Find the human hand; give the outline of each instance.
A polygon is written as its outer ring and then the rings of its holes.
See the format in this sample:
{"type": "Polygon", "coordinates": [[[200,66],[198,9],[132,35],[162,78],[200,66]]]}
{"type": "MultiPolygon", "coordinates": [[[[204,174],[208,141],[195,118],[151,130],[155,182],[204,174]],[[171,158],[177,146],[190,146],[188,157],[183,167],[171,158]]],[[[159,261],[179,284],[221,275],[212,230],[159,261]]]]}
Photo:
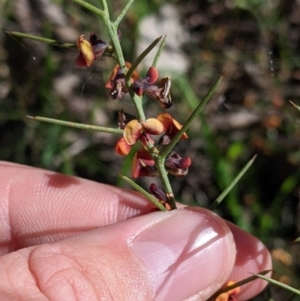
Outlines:
{"type": "MultiPolygon", "coordinates": [[[[120,301],[133,300],[165,300],[180,301],[189,298],[189,300],[206,300],[228,280],[238,281],[260,271],[272,268],[270,254],[260,241],[206,209],[188,207],[168,212],[149,212],[153,206],[138,193],[30,167],[0,162],[0,300],[116,300],[120,301]]],[[[259,279],[242,286],[240,294],[235,297],[239,300],[247,300],[261,291],[267,283],[259,279]]]]}

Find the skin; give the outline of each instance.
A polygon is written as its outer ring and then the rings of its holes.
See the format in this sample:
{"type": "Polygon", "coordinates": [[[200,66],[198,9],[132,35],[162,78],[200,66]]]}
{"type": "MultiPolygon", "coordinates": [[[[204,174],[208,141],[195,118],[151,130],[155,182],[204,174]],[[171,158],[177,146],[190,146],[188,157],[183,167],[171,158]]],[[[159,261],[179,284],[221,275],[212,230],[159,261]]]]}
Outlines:
{"type": "MultiPolygon", "coordinates": [[[[48,171],[0,161],[0,300],[143,300],[206,300],[228,280],[238,281],[260,271],[272,268],[270,253],[259,240],[206,209],[185,207],[171,212],[151,212],[152,205],[138,194],[132,191],[117,188],[78,178],[66,176],[48,171]]],[[[247,300],[262,291],[267,284],[261,280],[256,280],[241,287],[240,293],[234,297],[238,300],[247,300]]]]}

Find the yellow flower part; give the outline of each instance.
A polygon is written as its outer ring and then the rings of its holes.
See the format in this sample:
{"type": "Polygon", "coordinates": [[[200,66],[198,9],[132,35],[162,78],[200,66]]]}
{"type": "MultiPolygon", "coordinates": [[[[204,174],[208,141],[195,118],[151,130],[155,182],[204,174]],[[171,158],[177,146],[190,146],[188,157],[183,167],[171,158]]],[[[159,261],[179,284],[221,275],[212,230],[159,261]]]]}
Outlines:
{"type": "Polygon", "coordinates": [[[77,42],[77,46],[83,59],[84,59],[86,66],[90,67],[95,59],[93,48],[90,42],[84,38],[84,35],[82,35],[78,38],[77,42]]]}

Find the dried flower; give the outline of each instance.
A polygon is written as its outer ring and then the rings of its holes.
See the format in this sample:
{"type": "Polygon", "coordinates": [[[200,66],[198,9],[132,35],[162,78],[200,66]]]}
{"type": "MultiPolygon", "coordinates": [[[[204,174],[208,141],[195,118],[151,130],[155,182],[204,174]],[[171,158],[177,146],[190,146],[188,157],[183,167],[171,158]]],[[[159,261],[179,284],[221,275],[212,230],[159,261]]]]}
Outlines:
{"type": "Polygon", "coordinates": [[[145,93],[150,97],[158,101],[161,107],[167,109],[171,107],[172,105],[171,94],[170,96],[171,81],[169,77],[165,77],[160,80],[156,85],[150,85],[146,90],[145,88],[145,93]]]}
{"type": "Polygon", "coordinates": [[[77,41],[77,46],[80,52],[80,53],[76,59],[76,65],[79,67],[89,67],[93,64],[94,60],[101,57],[109,45],[109,44],[97,38],[95,34],[91,34],[90,37],[90,41],[86,40],[83,35],[80,36],[77,41]]]}
{"type": "MultiPolygon", "coordinates": [[[[120,68],[119,64],[115,66],[110,76],[110,77],[105,86],[106,88],[110,89],[110,96],[114,99],[121,99],[123,96],[123,94],[128,92],[125,81],[125,75],[131,66],[131,63],[127,62],[125,62],[125,68],[120,68]]],[[[134,71],[131,76],[131,81],[133,82],[138,79],[139,75],[137,71],[134,71]]]]}
{"type": "Polygon", "coordinates": [[[171,81],[169,77],[163,78],[156,83],[158,79],[159,75],[158,70],[154,67],[150,67],[145,77],[140,78],[133,83],[133,89],[136,94],[140,96],[144,94],[144,93],[150,97],[158,101],[161,106],[166,109],[172,106],[171,96],[170,95],[171,81]]]}
{"type": "Polygon", "coordinates": [[[192,158],[188,157],[181,158],[177,153],[173,152],[165,161],[165,166],[167,171],[171,174],[175,176],[184,176],[188,173],[188,169],[191,164],[191,159],[192,158]]]}

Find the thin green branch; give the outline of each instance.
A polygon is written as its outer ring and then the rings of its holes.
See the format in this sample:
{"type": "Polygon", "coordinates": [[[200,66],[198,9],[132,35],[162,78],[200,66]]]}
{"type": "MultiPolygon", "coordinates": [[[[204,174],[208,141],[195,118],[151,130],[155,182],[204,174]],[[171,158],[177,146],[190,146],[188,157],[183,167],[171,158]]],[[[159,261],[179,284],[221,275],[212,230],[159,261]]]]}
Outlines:
{"type": "Polygon", "coordinates": [[[143,107],[142,97],[134,93],[131,86],[131,81],[127,82],[126,83],[129,93],[134,105],[137,112],[138,118],[140,122],[147,120],[144,112],[143,107]]]}
{"type": "Polygon", "coordinates": [[[153,67],[156,67],[161,54],[166,42],[166,36],[164,36],[159,46],[159,48],[156,54],[152,64],[153,67]]]}
{"type": "Polygon", "coordinates": [[[158,156],[156,160],[156,165],[158,173],[159,173],[160,179],[165,190],[168,200],[168,202],[172,210],[177,208],[173,192],[166,170],[164,164],[165,159],[160,158],[160,156],[158,156]]]}
{"type": "Polygon", "coordinates": [[[160,36],[151,43],[137,58],[133,63],[132,65],[126,74],[126,80],[128,81],[130,78],[132,74],[137,67],[159,42],[161,40],[162,36],[160,36]]]}
{"type": "Polygon", "coordinates": [[[267,278],[262,275],[264,275],[271,272],[273,270],[265,270],[261,272],[237,282],[232,285],[228,286],[225,287],[220,289],[210,297],[207,301],[212,301],[216,299],[219,295],[230,290],[248,283],[253,281],[257,279],[258,278],[267,278]],[[262,276],[264,277],[261,277],[262,276]]]}
{"type": "Polygon", "coordinates": [[[279,287],[281,287],[299,296],[300,296],[300,290],[297,289],[281,282],[271,278],[265,276],[260,274],[255,274],[256,277],[262,279],[279,287]]]}
{"type": "Polygon", "coordinates": [[[117,28],[112,21],[111,21],[108,7],[107,2],[106,0],[101,0],[102,5],[104,14],[103,18],[102,18],[105,24],[110,36],[112,45],[113,45],[116,56],[120,67],[123,68],[125,67],[125,61],[119,39],[117,28]]]}
{"type": "Polygon", "coordinates": [[[221,76],[213,85],[208,92],[204,98],[196,108],[187,120],[182,127],[173,138],[170,142],[160,153],[160,157],[162,158],[166,158],[167,156],[171,151],[180,139],[182,135],[189,127],[192,122],[195,118],[203,109],[217,88],[222,80],[223,76],[221,76]]]}
{"type": "Polygon", "coordinates": [[[233,180],[230,184],[219,196],[211,205],[210,208],[210,210],[214,210],[222,201],[229,193],[232,189],[239,181],[248,170],[256,159],[256,154],[255,156],[248,161],[248,162],[239,173],[233,180]]]}
{"type": "Polygon", "coordinates": [[[6,31],[6,33],[12,36],[14,36],[29,39],[44,43],[64,48],[76,48],[78,47],[74,44],[70,43],[65,43],[59,42],[55,40],[37,36],[29,34],[27,34],[19,32],[14,32],[6,31]]]}
{"type": "Polygon", "coordinates": [[[37,116],[26,116],[31,119],[45,122],[59,125],[76,128],[81,129],[97,131],[113,134],[123,134],[123,130],[122,129],[110,128],[85,124],[78,123],[66,121],[55,119],[45,117],[37,116]]]}
{"type": "Polygon", "coordinates": [[[119,24],[122,20],[127,12],[131,6],[132,4],[135,0],[129,0],[126,4],[125,6],[116,19],[113,24],[114,24],[115,27],[118,28],[119,24]]]}
{"type": "Polygon", "coordinates": [[[295,103],[290,100],[289,101],[293,106],[295,108],[299,111],[300,111],[300,107],[295,104],[295,103]]]}
{"type": "Polygon", "coordinates": [[[115,52],[119,65],[120,66],[123,68],[125,67],[125,61],[120,43],[118,34],[117,29],[110,20],[108,15],[107,18],[104,19],[104,23],[106,24],[107,28],[108,29],[112,44],[114,48],[115,52]]]}
{"type": "Polygon", "coordinates": [[[121,174],[119,174],[121,178],[125,181],[132,187],[139,192],[150,201],[159,209],[162,211],[167,211],[167,210],[159,201],[159,200],[142,188],[137,184],[129,178],[128,177],[121,174]]]}
{"type": "Polygon", "coordinates": [[[80,5],[85,8],[101,17],[103,19],[105,18],[105,14],[104,11],[101,10],[95,6],[85,1],[79,0],[71,0],[74,2],[80,5]]]}
{"type": "Polygon", "coordinates": [[[109,18],[109,12],[106,0],[100,0],[103,8],[104,13],[106,13],[109,18]]]}

